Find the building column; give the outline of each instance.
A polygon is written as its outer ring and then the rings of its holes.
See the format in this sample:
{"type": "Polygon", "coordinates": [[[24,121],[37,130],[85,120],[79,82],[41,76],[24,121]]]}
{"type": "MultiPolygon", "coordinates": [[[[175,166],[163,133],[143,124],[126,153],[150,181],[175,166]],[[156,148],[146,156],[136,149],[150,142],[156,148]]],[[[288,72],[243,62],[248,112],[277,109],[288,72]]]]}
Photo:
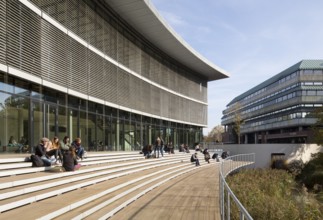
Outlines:
{"type": "Polygon", "coordinates": [[[17,137],[17,142],[19,142],[24,133],[23,130],[24,120],[23,113],[23,109],[18,109],[18,133],[16,139],[17,137]]]}
{"type": "Polygon", "coordinates": [[[248,142],[248,135],[246,134],[244,135],[245,137],[244,143],[247,144],[248,142]]]}
{"type": "Polygon", "coordinates": [[[267,130],[265,133],[264,139],[264,143],[267,143],[267,136],[269,133],[267,130]]]}
{"type": "Polygon", "coordinates": [[[258,134],[256,133],[254,134],[255,138],[255,144],[259,143],[258,142],[258,134]]]}
{"type": "Polygon", "coordinates": [[[69,129],[70,140],[72,141],[76,138],[73,136],[73,118],[72,111],[70,111],[69,118],[69,127],[68,125],[69,129]]]}
{"type": "Polygon", "coordinates": [[[117,119],[116,126],[116,150],[119,151],[120,151],[121,147],[120,146],[120,132],[119,127],[120,129],[120,124],[119,119],[117,119]]]}
{"type": "Polygon", "coordinates": [[[152,143],[152,130],[150,124],[148,127],[148,144],[151,145],[152,143]]]}

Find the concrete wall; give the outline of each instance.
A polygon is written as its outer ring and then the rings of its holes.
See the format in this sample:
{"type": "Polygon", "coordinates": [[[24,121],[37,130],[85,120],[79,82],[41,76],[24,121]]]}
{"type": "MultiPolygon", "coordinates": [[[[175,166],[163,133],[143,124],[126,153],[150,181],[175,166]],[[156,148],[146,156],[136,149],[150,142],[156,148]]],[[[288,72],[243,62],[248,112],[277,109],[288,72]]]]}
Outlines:
{"type": "Polygon", "coordinates": [[[260,168],[269,168],[271,165],[271,153],[284,153],[286,161],[291,161],[295,159],[301,159],[304,163],[310,160],[312,153],[316,153],[320,151],[323,152],[323,147],[315,144],[239,144],[241,145],[234,144],[231,145],[221,145],[209,146],[209,149],[215,148],[218,149],[223,149],[223,151],[229,151],[231,156],[232,155],[250,153],[255,153],[256,155],[255,167],[260,168]]]}

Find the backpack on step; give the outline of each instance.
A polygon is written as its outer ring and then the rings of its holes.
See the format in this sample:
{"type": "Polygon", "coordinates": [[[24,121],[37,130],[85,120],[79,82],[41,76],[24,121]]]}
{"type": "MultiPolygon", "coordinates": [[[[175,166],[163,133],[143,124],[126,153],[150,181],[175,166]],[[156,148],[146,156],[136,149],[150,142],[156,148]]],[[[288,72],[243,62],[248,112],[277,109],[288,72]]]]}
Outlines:
{"type": "Polygon", "coordinates": [[[35,155],[31,155],[32,168],[33,167],[42,167],[44,166],[44,162],[43,161],[39,156],[35,155]]]}

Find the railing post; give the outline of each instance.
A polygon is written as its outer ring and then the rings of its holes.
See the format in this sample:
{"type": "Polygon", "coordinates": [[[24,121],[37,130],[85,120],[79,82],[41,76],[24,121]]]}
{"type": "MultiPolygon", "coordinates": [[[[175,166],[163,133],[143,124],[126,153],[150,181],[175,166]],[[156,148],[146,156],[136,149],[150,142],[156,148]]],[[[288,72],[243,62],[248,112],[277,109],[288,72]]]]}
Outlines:
{"type": "Polygon", "coordinates": [[[242,211],[240,211],[240,220],[244,220],[244,215],[242,211]]]}
{"type": "Polygon", "coordinates": [[[224,182],[222,181],[221,180],[222,184],[221,182],[222,188],[222,193],[221,191],[222,196],[221,194],[222,199],[221,203],[222,219],[224,220],[224,214],[225,216],[224,211],[224,182]]]}
{"type": "Polygon", "coordinates": [[[227,220],[230,220],[230,193],[228,190],[227,195],[227,220]]]}

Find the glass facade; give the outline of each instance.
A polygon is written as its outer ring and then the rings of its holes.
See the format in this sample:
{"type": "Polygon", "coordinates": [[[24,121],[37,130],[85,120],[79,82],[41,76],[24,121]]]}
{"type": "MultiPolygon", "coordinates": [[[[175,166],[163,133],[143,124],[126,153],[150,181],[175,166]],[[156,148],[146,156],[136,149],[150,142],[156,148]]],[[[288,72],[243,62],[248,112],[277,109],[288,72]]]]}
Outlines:
{"type": "Polygon", "coordinates": [[[0,124],[2,125],[0,129],[0,141],[2,148],[0,152],[14,152],[19,149],[18,145],[20,144],[24,145],[23,152],[32,152],[32,147],[38,144],[40,139],[45,136],[51,139],[57,135],[61,140],[66,135],[70,136],[71,140],[77,137],[81,137],[82,143],[87,151],[124,151],[141,150],[142,146],[146,144],[153,144],[157,136],[162,136],[166,143],[172,141],[176,147],[182,143],[187,143],[192,146],[195,142],[199,142],[202,137],[202,129],[197,126],[192,126],[176,123],[132,113],[78,98],[45,87],[41,87],[30,82],[9,76],[5,73],[0,72],[0,124]],[[18,143],[14,146],[8,142],[12,138],[18,143]]]}

